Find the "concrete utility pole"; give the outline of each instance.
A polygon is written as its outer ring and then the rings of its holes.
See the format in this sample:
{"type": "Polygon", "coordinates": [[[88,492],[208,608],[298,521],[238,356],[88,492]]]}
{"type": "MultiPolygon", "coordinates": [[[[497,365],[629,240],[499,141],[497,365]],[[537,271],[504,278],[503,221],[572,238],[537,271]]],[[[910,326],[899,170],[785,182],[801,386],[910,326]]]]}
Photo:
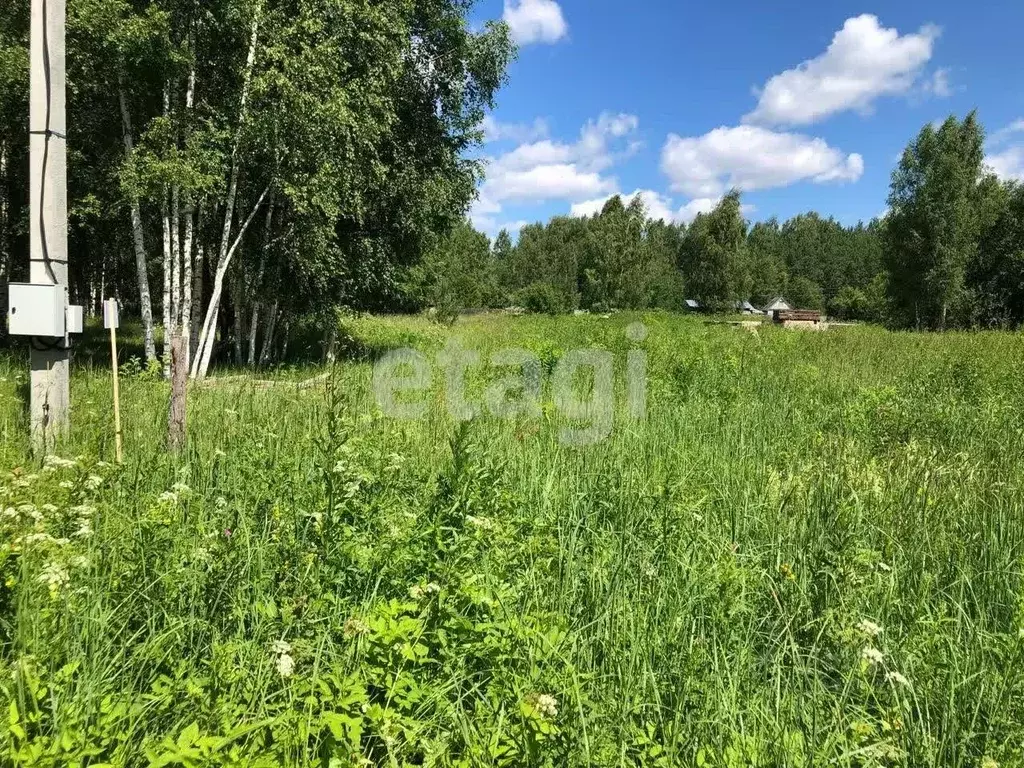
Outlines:
{"type": "MultiPolygon", "coordinates": [[[[30,282],[63,285],[66,293],[68,283],[67,246],[68,242],[66,116],[65,107],[65,26],[66,0],[31,0],[30,197],[30,282]]],[[[31,422],[34,441],[45,448],[67,427],[69,415],[69,350],[66,338],[45,343],[33,339],[31,351],[31,422]]]]}

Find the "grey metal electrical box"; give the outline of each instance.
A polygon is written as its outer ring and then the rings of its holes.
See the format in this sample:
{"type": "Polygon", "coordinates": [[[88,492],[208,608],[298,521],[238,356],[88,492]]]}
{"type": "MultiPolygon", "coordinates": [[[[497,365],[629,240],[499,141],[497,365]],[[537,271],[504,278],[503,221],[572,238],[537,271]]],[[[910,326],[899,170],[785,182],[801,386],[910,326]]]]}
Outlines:
{"type": "Polygon", "coordinates": [[[60,285],[40,284],[10,283],[9,288],[8,330],[11,336],[32,336],[50,338],[64,338],[66,334],[66,309],[67,303],[65,287],[60,285]]]}

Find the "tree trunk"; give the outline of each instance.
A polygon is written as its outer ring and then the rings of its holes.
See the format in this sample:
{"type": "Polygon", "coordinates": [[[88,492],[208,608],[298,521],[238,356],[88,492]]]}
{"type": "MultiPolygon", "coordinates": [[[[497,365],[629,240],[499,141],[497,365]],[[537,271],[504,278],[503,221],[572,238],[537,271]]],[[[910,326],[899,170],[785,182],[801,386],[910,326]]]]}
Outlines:
{"type": "Polygon", "coordinates": [[[259,360],[260,366],[266,366],[270,361],[272,347],[279,311],[279,302],[275,299],[268,316],[267,327],[264,334],[264,338],[259,360]]]}
{"type": "Polygon", "coordinates": [[[5,282],[9,281],[9,264],[8,241],[9,234],[8,213],[8,198],[10,186],[8,175],[7,143],[0,139],[0,281],[5,282]]]}
{"type": "MultiPolygon", "coordinates": [[[[145,250],[142,219],[139,198],[132,192],[129,197],[133,242],[136,259],[136,269],[140,300],[140,310],[143,322],[145,355],[147,362],[153,362],[156,358],[151,297],[149,284],[147,258],[145,250]]],[[[122,119],[123,141],[127,160],[130,161],[133,154],[133,144],[132,127],[122,77],[119,73],[119,102],[122,119]]]]}
{"type": "MultiPolygon", "coordinates": [[[[193,258],[194,220],[195,212],[193,202],[193,197],[190,193],[186,198],[185,208],[184,237],[182,249],[181,302],[178,312],[178,326],[184,342],[184,358],[186,371],[190,367],[192,347],[192,314],[193,292],[193,258]]],[[[194,64],[189,73],[186,95],[186,112],[191,113],[194,103],[196,76],[194,64]]]]}
{"type": "Polygon", "coordinates": [[[232,258],[257,212],[269,192],[269,186],[263,192],[243,224],[236,238],[217,267],[210,301],[199,342],[199,351],[193,362],[191,378],[203,379],[207,374],[212,352],[220,303],[223,292],[225,277],[232,258]]]}
{"type": "Polygon", "coordinates": [[[172,324],[176,330],[180,328],[181,320],[182,272],[182,253],[180,235],[180,203],[178,186],[176,184],[172,189],[171,228],[172,260],[172,274],[171,278],[172,288],[171,298],[172,302],[172,324]]]}
{"type": "Polygon", "coordinates": [[[186,436],[187,396],[187,371],[185,358],[186,340],[175,332],[171,342],[172,382],[169,411],[168,430],[168,447],[170,451],[177,453],[185,448],[186,436]]]}
{"type": "Polygon", "coordinates": [[[269,254],[272,229],[272,223],[275,205],[275,198],[271,195],[265,223],[263,251],[261,257],[260,265],[255,283],[252,287],[252,309],[249,328],[248,355],[248,366],[255,366],[255,361],[259,312],[261,307],[260,302],[260,296],[269,254]]]}
{"type": "Polygon", "coordinates": [[[240,366],[244,364],[243,349],[243,337],[245,333],[243,322],[243,316],[244,312],[243,303],[244,290],[242,269],[240,264],[236,261],[236,275],[233,281],[232,302],[234,311],[233,315],[233,346],[235,363],[240,366]]]}
{"type": "Polygon", "coordinates": [[[204,285],[205,255],[205,249],[201,239],[202,233],[202,209],[200,208],[197,217],[197,227],[201,233],[197,242],[194,275],[193,274],[193,295],[190,322],[189,353],[190,369],[197,354],[202,316],[202,305],[204,285]]]}
{"type": "Polygon", "coordinates": [[[285,321],[283,331],[284,329],[281,351],[279,360],[283,362],[286,358],[290,339],[290,321],[285,321]]]}
{"type": "Polygon", "coordinates": [[[257,50],[261,8],[258,4],[253,18],[240,101],[239,121],[232,152],[232,158],[230,178],[225,206],[225,215],[212,296],[198,346],[198,352],[193,361],[191,374],[193,378],[205,378],[212,352],[223,282],[230,260],[253,216],[266,196],[269,189],[265,190],[246,222],[240,234],[230,246],[240,169],[240,163],[238,158],[241,136],[246,122],[248,94],[257,50]]]}
{"type": "Polygon", "coordinates": [[[191,200],[187,200],[184,218],[184,238],[182,246],[181,303],[179,313],[178,327],[181,335],[185,342],[184,356],[186,369],[190,363],[192,327],[193,277],[193,270],[194,211],[191,200]]]}
{"type": "Polygon", "coordinates": [[[172,327],[171,284],[171,270],[172,254],[170,232],[170,217],[167,199],[167,193],[165,189],[162,194],[161,203],[163,226],[163,328],[164,334],[163,343],[163,356],[164,378],[170,378],[170,344],[173,336],[172,327]]]}

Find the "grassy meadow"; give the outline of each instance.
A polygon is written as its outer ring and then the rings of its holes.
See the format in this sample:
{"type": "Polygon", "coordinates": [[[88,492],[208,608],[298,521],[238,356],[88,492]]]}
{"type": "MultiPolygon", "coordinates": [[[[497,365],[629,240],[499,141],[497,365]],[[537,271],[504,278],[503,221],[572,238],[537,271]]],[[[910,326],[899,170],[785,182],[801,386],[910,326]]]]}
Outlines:
{"type": "MultiPolygon", "coordinates": [[[[27,447],[22,358],[0,361],[0,649],[0,764],[22,766],[722,766],[1018,766],[1024,759],[1024,338],[1013,334],[897,334],[862,326],[821,333],[761,329],[758,333],[666,314],[570,317],[467,316],[450,328],[417,317],[346,320],[338,364],[269,373],[273,385],[243,378],[210,383],[190,390],[188,450],[176,457],[164,451],[168,387],[133,364],[122,382],[126,459],[114,467],[109,375],[101,344],[75,362],[73,431],[52,457],[33,459],[27,447]],[[422,420],[391,420],[377,407],[371,391],[372,362],[386,350],[409,345],[432,356],[452,338],[484,354],[516,346],[536,353],[547,379],[570,349],[595,348],[614,353],[618,409],[611,435],[594,445],[573,448],[558,438],[565,421],[546,388],[540,416],[456,422],[445,408],[443,376],[436,375],[422,420]],[[625,412],[625,369],[630,349],[647,353],[647,416],[639,422],[625,412]],[[626,327],[641,319],[650,334],[641,344],[627,339],[626,327]],[[330,376],[305,389],[294,383],[326,372],[330,376]]],[[[478,395],[500,372],[487,366],[470,373],[470,391],[478,395]]]]}

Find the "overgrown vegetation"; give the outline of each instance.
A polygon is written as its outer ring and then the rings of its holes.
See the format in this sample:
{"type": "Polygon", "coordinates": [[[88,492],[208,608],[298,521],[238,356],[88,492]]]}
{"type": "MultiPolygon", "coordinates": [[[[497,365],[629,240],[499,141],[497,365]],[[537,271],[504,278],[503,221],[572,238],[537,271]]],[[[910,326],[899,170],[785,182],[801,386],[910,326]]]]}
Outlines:
{"type": "MultiPolygon", "coordinates": [[[[0,384],[0,452],[7,471],[0,486],[0,646],[6,671],[0,679],[2,762],[13,765],[344,766],[366,765],[647,766],[985,766],[1020,764],[1024,730],[1024,565],[1024,395],[1019,385],[1024,339],[1006,333],[914,335],[864,328],[805,335],[766,328],[756,335],[668,315],[462,319],[450,329],[413,318],[352,320],[345,327],[353,360],[336,365],[324,387],[298,390],[283,373],[277,387],[231,382],[192,389],[189,450],[176,459],[163,450],[166,384],[140,370],[124,383],[127,464],[112,467],[107,373],[77,368],[73,433],[56,458],[28,459],[19,401],[24,365],[8,360],[0,384]],[[385,348],[412,345],[431,355],[454,336],[485,354],[512,345],[534,351],[548,371],[573,347],[610,349],[624,367],[627,325],[639,318],[648,326],[649,413],[642,425],[619,420],[606,442],[570,449],[557,439],[561,416],[547,399],[538,420],[452,422],[437,391],[423,421],[389,421],[369,399],[370,361],[385,348]]],[[[473,373],[469,391],[478,394],[497,369],[473,373]]]]}

